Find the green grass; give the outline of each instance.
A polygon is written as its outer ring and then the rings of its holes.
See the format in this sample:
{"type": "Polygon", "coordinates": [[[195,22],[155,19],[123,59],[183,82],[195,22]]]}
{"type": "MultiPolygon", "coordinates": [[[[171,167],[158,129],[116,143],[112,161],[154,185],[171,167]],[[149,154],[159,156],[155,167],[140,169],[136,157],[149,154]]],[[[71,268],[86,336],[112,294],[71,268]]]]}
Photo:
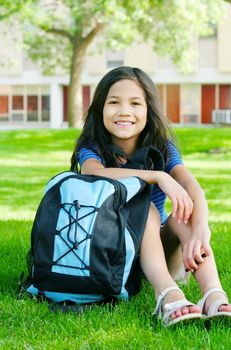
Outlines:
{"type": "MultiPolygon", "coordinates": [[[[26,270],[25,258],[30,244],[30,232],[35,212],[42,196],[46,182],[55,174],[69,168],[69,162],[77,133],[75,129],[57,131],[45,130],[0,132],[0,325],[0,349],[36,350],[45,349],[65,350],[72,349],[92,350],[97,349],[135,349],[193,349],[197,350],[218,349],[231,349],[230,325],[221,321],[213,322],[208,326],[201,322],[180,326],[174,329],[164,329],[159,322],[150,316],[154,306],[153,293],[149,285],[145,281],[141,292],[127,303],[121,302],[114,307],[107,305],[103,307],[94,306],[82,314],[51,312],[46,303],[40,304],[26,296],[18,299],[18,279],[21,272],[26,270]]],[[[230,236],[231,180],[231,129],[217,129],[176,129],[185,163],[195,175],[205,190],[210,210],[210,224],[213,234],[211,243],[214,251],[221,280],[224,288],[231,298],[230,278],[231,274],[230,253],[231,240],[230,236]]],[[[188,298],[195,302],[201,296],[195,281],[191,278],[188,284],[182,287],[188,298]]]]}

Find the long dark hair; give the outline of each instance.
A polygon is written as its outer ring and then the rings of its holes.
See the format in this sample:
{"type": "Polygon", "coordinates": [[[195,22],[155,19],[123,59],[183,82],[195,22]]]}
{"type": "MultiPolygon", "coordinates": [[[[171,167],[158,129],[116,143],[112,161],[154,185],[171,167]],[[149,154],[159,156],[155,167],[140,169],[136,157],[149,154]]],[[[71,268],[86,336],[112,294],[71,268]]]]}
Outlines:
{"type": "Polygon", "coordinates": [[[113,167],[118,166],[118,159],[122,152],[116,152],[116,148],[112,148],[111,136],[105,127],[103,121],[103,109],[109,90],[113,84],[123,79],[129,79],[137,82],[145,92],[147,107],[147,122],[145,127],[139,136],[138,143],[138,148],[149,146],[153,146],[160,150],[166,161],[167,157],[167,144],[170,137],[174,139],[174,135],[167,119],[163,114],[160,106],[160,102],[157,90],[152,80],[142,69],[125,66],[121,66],[108,72],[100,81],[95,91],[92,102],[87,112],[84,117],[84,124],[82,132],[76,144],[71,160],[71,170],[77,170],[77,159],[79,150],[83,147],[92,148],[98,152],[103,159],[106,166],[113,167]]]}

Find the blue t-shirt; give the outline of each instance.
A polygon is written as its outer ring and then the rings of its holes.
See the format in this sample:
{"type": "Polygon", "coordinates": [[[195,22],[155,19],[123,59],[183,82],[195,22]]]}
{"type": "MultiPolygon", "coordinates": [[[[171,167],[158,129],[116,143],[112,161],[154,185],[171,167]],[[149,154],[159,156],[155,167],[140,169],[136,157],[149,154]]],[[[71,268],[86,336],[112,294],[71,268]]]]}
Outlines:
{"type": "MultiPolygon", "coordinates": [[[[165,210],[166,194],[161,190],[157,184],[154,184],[152,187],[151,197],[150,199],[158,210],[160,215],[161,221],[162,225],[163,224],[167,221],[168,216],[165,210]]],[[[165,169],[164,171],[169,174],[170,172],[176,165],[183,164],[181,157],[178,151],[173,142],[170,141],[168,144],[168,160],[166,164],[165,169]]],[[[92,149],[86,148],[81,148],[79,152],[78,153],[78,162],[81,168],[83,164],[87,159],[93,158],[99,161],[103,164],[103,162],[102,157],[98,154],[96,150],[94,152],[92,149]]]]}

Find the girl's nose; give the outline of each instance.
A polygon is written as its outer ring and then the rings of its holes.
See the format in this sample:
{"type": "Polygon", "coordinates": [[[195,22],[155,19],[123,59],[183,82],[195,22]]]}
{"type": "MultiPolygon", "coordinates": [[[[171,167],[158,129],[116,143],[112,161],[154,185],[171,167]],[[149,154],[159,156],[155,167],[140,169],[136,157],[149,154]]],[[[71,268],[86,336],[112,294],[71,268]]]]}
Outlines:
{"type": "Polygon", "coordinates": [[[130,113],[127,111],[123,112],[119,112],[118,115],[120,117],[125,117],[130,116],[130,113]]]}

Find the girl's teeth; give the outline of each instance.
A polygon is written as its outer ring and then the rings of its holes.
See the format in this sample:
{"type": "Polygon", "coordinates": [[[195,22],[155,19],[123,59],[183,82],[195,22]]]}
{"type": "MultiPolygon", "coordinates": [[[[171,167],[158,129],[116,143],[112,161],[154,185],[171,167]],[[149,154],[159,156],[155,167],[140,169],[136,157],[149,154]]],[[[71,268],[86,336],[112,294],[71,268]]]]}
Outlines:
{"type": "Polygon", "coordinates": [[[125,126],[130,125],[132,125],[132,123],[130,122],[116,122],[116,124],[125,126]]]}

